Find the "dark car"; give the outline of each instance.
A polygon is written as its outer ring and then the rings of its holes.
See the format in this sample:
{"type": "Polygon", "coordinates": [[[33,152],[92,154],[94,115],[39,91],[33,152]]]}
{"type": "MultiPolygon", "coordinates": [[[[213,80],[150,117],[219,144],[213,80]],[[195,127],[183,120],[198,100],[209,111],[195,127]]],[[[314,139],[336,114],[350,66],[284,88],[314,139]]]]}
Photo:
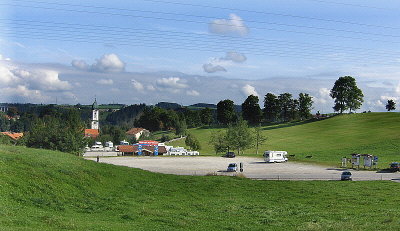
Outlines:
{"type": "Polygon", "coordinates": [[[342,181],[349,180],[351,181],[352,179],[352,173],[347,171],[346,172],[342,172],[341,177],[341,179],[342,181]]]}
{"type": "Polygon", "coordinates": [[[396,162],[392,162],[390,165],[390,170],[393,172],[399,171],[400,167],[400,163],[396,162]]]}
{"type": "Polygon", "coordinates": [[[234,158],[236,156],[234,152],[227,152],[225,156],[225,157],[230,158],[234,158]]]}

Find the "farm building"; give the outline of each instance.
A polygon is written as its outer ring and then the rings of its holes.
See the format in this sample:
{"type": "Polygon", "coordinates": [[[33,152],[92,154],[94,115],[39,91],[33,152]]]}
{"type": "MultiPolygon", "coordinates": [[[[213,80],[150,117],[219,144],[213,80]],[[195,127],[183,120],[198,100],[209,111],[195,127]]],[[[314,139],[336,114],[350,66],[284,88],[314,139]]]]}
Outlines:
{"type": "Polygon", "coordinates": [[[133,128],[129,130],[126,133],[126,134],[129,138],[133,138],[133,137],[137,140],[141,137],[148,137],[150,135],[150,131],[146,129],[142,128],[133,128]]]}

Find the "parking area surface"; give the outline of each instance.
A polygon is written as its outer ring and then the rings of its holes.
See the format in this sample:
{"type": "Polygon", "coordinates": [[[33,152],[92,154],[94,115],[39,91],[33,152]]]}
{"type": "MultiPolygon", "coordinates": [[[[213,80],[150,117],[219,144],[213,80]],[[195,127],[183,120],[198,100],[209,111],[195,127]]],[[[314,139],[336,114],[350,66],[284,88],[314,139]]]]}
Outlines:
{"type": "MultiPolygon", "coordinates": [[[[136,168],[160,173],[182,175],[205,175],[209,174],[224,175],[234,175],[240,173],[226,172],[227,167],[229,163],[237,163],[238,167],[241,162],[244,166],[243,171],[244,176],[252,179],[273,180],[339,180],[341,174],[344,169],[331,168],[322,166],[295,162],[277,163],[265,163],[262,158],[248,157],[225,158],[221,157],[201,157],[203,156],[191,157],[187,156],[181,157],[174,156],[170,157],[144,157],[108,157],[100,158],[100,162],[105,163],[136,168]]],[[[362,180],[389,180],[400,181],[400,173],[378,173],[375,171],[362,171],[350,170],[353,175],[353,180],[359,181],[362,180]]],[[[86,158],[88,159],[96,161],[96,158],[86,158]]]]}

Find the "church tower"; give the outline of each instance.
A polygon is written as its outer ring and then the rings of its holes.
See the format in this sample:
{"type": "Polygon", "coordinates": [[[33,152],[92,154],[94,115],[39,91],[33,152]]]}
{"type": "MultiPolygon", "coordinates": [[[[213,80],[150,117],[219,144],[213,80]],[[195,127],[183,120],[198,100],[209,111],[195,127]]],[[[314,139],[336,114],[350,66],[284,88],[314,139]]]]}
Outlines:
{"type": "Polygon", "coordinates": [[[95,99],[94,103],[92,105],[92,116],[91,129],[97,129],[98,131],[99,127],[99,112],[98,105],[96,99],[95,99]]]}

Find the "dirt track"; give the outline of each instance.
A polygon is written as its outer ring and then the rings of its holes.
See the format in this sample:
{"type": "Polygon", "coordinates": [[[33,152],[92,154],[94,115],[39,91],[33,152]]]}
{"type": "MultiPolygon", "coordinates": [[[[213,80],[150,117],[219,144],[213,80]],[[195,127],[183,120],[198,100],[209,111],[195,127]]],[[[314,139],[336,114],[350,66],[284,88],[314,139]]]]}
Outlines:
{"type": "MultiPolygon", "coordinates": [[[[229,163],[236,163],[239,165],[241,161],[244,165],[243,173],[246,177],[254,179],[289,180],[339,180],[343,169],[329,168],[317,165],[306,164],[293,162],[281,163],[265,163],[262,158],[246,157],[227,158],[217,157],[188,157],[114,157],[100,158],[100,162],[143,169],[150,171],[168,174],[187,175],[204,175],[208,174],[229,175],[233,175],[238,173],[225,172],[229,163]]],[[[353,180],[400,180],[400,173],[378,173],[374,171],[362,171],[350,170],[353,174],[353,180]]],[[[97,160],[94,158],[88,158],[86,159],[97,160]]]]}

